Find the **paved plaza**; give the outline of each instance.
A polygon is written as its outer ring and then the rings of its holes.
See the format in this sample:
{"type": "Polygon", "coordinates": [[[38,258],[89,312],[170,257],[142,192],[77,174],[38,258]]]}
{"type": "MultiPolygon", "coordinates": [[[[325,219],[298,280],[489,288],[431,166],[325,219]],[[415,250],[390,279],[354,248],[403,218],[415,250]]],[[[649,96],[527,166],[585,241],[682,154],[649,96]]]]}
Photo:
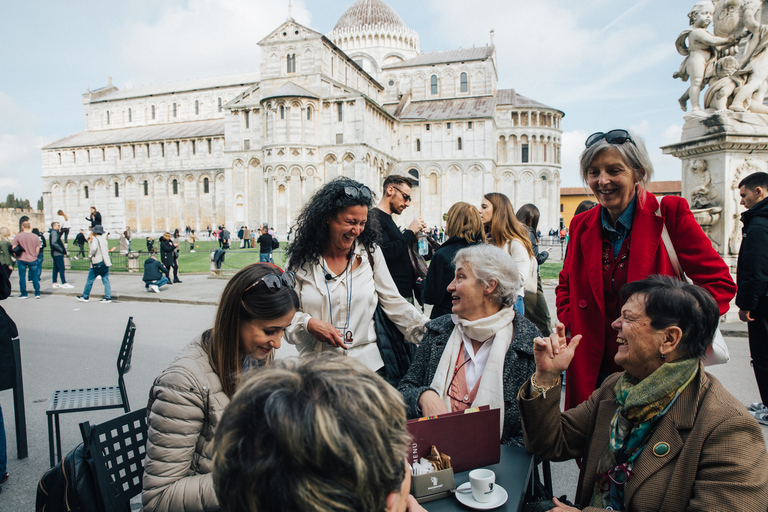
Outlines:
{"type": "MultiPolygon", "coordinates": [[[[114,301],[111,305],[98,303],[104,289],[97,280],[88,304],[74,300],[80,293],[86,277],[84,273],[70,272],[67,279],[76,287],[72,289],[51,289],[49,275],[42,281],[42,300],[20,300],[10,298],[0,303],[17,324],[20,332],[29,448],[29,459],[17,460],[12,391],[0,391],[8,440],[10,482],[4,485],[0,498],[0,511],[33,510],[37,483],[48,466],[48,447],[46,411],[52,389],[115,385],[117,380],[116,359],[127,318],[133,316],[137,327],[131,370],[125,378],[132,410],[145,407],[151,382],[167,365],[182,346],[198,337],[201,332],[212,325],[217,301],[226,283],[226,279],[214,279],[204,275],[182,275],[183,284],[164,287],[161,294],[145,293],[140,274],[116,274],[111,276],[114,301]]],[[[724,331],[737,336],[727,338],[732,359],[729,364],[709,369],[737,399],[746,405],[758,400],[758,392],[750,365],[747,339],[740,334],[744,332],[743,324],[726,324],[724,331]]],[[[119,410],[61,415],[63,451],[68,451],[81,441],[78,423],[87,420],[98,423],[119,415],[119,410]]],[[[555,494],[575,495],[578,470],[573,462],[553,463],[555,494]]],[[[554,281],[544,285],[550,309],[554,311],[554,281]]],[[[283,343],[277,357],[293,357],[297,353],[292,346],[283,343]]],[[[768,427],[762,427],[765,435],[768,427]]]]}

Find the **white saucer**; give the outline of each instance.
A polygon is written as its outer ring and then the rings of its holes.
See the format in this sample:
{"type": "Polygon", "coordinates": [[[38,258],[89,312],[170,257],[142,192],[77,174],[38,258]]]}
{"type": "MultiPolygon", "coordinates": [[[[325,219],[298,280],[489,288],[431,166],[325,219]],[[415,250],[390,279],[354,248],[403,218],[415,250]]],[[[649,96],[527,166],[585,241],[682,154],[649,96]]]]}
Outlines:
{"type": "Polygon", "coordinates": [[[506,490],[498,484],[494,484],[494,489],[491,495],[491,500],[487,502],[479,502],[475,500],[471,491],[471,484],[467,481],[456,489],[455,495],[459,502],[471,508],[481,510],[486,510],[499,507],[505,503],[508,498],[508,494],[506,490]]]}

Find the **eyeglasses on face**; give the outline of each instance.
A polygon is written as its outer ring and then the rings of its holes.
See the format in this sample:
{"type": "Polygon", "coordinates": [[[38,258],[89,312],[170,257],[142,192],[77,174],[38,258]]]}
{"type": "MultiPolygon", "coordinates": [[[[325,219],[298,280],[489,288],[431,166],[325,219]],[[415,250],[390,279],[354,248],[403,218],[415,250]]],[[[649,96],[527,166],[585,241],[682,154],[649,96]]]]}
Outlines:
{"type": "Polygon", "coordinates": [[[280,275],[276,274],[269,274],[258,279],[243,292],[246,293],[257,285],[263,282],[271,293],[276,293],[284,287],[293,289],[295,286],[295,274],[291,271],[286,271],[280,275]]]}
{"type": "Polygon", "coordinates": [[[361,198],[369,202],[372,198],[372,194],[370,190],[367,186],[363,185],[347,185],[344,189],[345,195],[350,198],[357,200],[361,198]]]}
{"type": "Polygon", "coordinates": [[[623,129],[616,129],[605,133],[601,132],[597,132],[589,136],[586,140],[585,144],[586,148],[589,148],[602,139],[605,139],[609,144],[620,145],[628,141],[635,144],[628,131],[623,129]]]}
{"type": "Polygon", "coordinates": [[[411,202],[412,198],[412,196],[404,193],[400,188],[394,186],[394,185],[390,185],[393,186],[391,187],[398,191],[402,195],[404,202],[411,202]]]}

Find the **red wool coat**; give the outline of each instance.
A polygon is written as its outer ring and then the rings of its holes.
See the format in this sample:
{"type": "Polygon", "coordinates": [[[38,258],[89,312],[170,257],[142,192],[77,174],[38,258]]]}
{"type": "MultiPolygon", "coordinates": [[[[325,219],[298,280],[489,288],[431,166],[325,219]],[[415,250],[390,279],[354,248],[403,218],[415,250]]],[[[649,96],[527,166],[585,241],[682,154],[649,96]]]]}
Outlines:
{"type": "MultiPolygon", "coordinates": [[[[582,333],[583,337],[567,372],[566,387],[566,409],[574,407],[587,399],[595,389],[606,345],[602,259],[603,235],[601,220],[602,205],[575,217],[571,223],[569,247],[556,291],[556,300],[558,321],[563,323],[572,336],[582,333]]],[[[632,239],[628,262],[628,282],[636,281],[655,274],[676,275],[661,238],[664,222],[681,264],[687,276],[695,283],[710,292],[717,302],[721,315],[728,311],[729,303],[736,293],[736,286],[724,261],[712,247],[711,243],[694,218],[685,199],[674,196],[664,197],[660,217],[655,214],[659,204],[657,199],[649,192],[638,192],[644,195],[643,203],[639,194],[632,230],[632,239]]]]}

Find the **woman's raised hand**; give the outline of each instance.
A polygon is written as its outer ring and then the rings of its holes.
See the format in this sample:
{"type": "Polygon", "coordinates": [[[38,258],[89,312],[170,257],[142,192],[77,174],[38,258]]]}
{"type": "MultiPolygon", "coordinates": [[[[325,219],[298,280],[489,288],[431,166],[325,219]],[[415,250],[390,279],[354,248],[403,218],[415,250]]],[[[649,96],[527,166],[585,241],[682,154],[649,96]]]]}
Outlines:
{"type": "Polygon", "coordinates": [[[569,366],[575,351],[582,337],[581,335],[577,335],[572,338],[570,344],[566,343],[565,328],[563,323],[558,323],[556,327],[556,332],[552,333],[550,337],[544,338],[538,337],[534,339],[534,355],[536,362],[536,382],[542,386],[548,386],[554,384],[562,371],[566,370],[569,366]]]}
{"type": "Polygon", "coordinates": [[[313,318],[307,322],[307,331],[317,339],[322,342],[327,343],[332,346],[347,349],[348,347],[344,343],[342,336],[338,329],[330,323],[313,318]]]}

